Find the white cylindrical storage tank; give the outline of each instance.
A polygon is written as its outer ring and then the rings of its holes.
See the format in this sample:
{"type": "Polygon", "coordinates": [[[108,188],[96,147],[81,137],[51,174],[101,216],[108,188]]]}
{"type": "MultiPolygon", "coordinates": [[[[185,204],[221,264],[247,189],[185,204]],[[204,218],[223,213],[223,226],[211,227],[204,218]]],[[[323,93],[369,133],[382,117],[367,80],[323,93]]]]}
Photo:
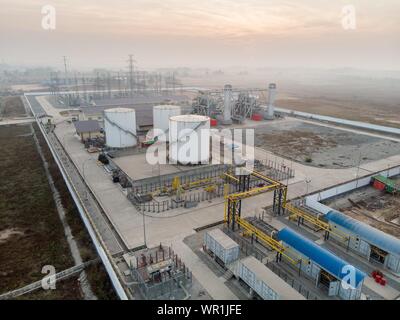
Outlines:
{"type": "Polygon", "coordinates": [[[137,145],[136,125],[136,115],[134,109],[126,108],[113,108],[104,110],[104,125],[106,141],[106,146],[113,148],[121,148],[132,147],[137,145]]]}
{"type": "Polygon", "coordinates": [[[174,105],[158,105],[153,107],[153,119],[154,137],[158,135],[158,140],[163,141],[168,141],[169,133],[168,134],[169,128],[169,118],[173,116],[181,115],[181,107],[174,105]],[[158,130],[162,130],[166,134],[161,134],[158,130]]]}
{"type": "Polygon", "coordinates": [[[189,164],[204,164],[209,163],[210,157],[210,118],[206,116],[189,114],[191,115],[182,115],[170,117],[169,122],[169,159],[170,163],[189,164]]]}

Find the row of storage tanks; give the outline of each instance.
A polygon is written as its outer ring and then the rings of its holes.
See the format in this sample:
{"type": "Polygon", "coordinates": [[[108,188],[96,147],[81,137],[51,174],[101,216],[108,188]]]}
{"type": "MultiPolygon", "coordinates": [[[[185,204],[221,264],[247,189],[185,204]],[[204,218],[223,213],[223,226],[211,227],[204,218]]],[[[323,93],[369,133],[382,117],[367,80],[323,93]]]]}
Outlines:
{"type": "MultiPolygon", "coordinates": [[[[206,116],[196,115],[181,115],[181,110],[180,106],[172,105],[159,105],[153,107],[153,120],[154,136],[160,141],[169,142],[169,157],[171,161],[184,164],[196,164],[208,162],[210,155],[210,118],[206,116]],[[192,147],[188,153],[188,146],[192,147]]],[[[113,148],[124,148],[136,146],[138,141],[137,135],[136,114],[134,109],[126,108],[112,108],[104,111],[104,126],[106,138],[106,146],[113,148]]]]}

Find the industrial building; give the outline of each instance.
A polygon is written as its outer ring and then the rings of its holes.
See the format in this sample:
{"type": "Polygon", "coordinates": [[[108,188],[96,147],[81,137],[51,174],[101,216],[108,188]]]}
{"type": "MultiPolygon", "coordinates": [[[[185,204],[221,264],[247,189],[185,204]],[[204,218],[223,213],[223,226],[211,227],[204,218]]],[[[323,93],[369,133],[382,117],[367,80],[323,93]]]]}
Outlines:
{"type": "MultiPolygon", "coordinates": [[[[219,129],[253,128],[259,125],[252,121],[268,120],[258,127],[267,126],[273,121],[278,127],[287,120],[300,123],[300,120],[283,119],[275,114],[276,84],[270,83],[268,88],[243,90],[227,85],[221,90],[200,92],[190,111],[172,100],[169,105],[146,105],[145,111],[130,107],[84,107],[82,112],[93,120],[76,122],[75,127],[82,139],[92,138],[91,132],[101,131],[104,122],[105,147],[100,156],[108,161],[100,163],[92,160],[85,150],[71,147],[77,139],[64,133],[73,126],[70,122],[57,125],[57,134],[68,139],[65,148],[77,165],[77,170],[89,168],[84,175],[102,205],[110,229],[105,239],[114,249],[110,261],[117,263],[118,274],[127,293],[137,299],[186,299],[206,296],[217,299],[250,298],[272,300],[336,299],[357,300],[372,295],[383,297],[398,289],[390,274],[387,282],[364,281],[367,275],[357,267],[361,266],[370,273],[377,263],[396,273],[400,273],[400,240],[395,238],[335,211],[325,214],[305,205],[293,195],[302,196],[309,182],[303,180],[305,175],[310,173],[321,190],[330,185],[318,176],[322,168],[313,173],[313,168],[299,163],[290,163],[267,148],[258,147],[253,169],[239,168],[242,163],[225,164],[221,156],[218,164],[208,164],[212,156],[217,159],[217,152],[211,149],[210,134],[211,119],[216,120],[219,129]],[[163,151],[169,158],[169,163],[156,165],[146,162],[145,148],[159,140],[167,146],[163,151]],[[145,112],[148,125],[163,131],[166,136],[146,135],[141,131],[141,111],[145,112]],[[369,263],[351,252],[333,248],[335,244],[327,241],[340,236],[339,242],[368,259],[369,263]],[[93,128],[86,133],[80,122],[93,123],[93,128]],[[289,228],[297,220],[301,234],[289,228]],[[187,154],[187,146],[195,147],[194,152],[187,154]],[[171,243],[171,247],[162,246],[158,243],[171,243]],[[303,189],[296,187],[298,183],[303,183],[303,189]],[[295,169],[301,172],[295,177],[295,169]],[[341,258],[332,252],[340,252],[341,258]],[[224,227],[220,226],[223,217],[224,227]]],[[[240,153],[244,145],[237,141],[224,140],[218,148],[221,153],[240,153]]],[[[342,172],[341,179],[345,180],[349,172],[342,172]]],[[[66,166],[66,170],[73,170],[71,166],[66,166]]],[[[68,161],[65,156],[59,161],[68,161]]],[[[104,230],[102,225],[96,229],[104,230]]]]}
{"type": "Polygon", "coordinates": [[[171,248],[160,244],[158,247],[150,248],[138,252],[125,254],[123,257],[129,267],[129,271],[134,280],[133,285],[137,288],[144,299],[160,299],[164,298],[171,299],[177,298],[181,299],[190,297],[188,290],[191,286],[192,282],[192,274],[185,264],[174,252],[171,248]]]}
{"type": "Polygon", "coordinates": [[[84,142],[88,139],[92,139],[100,137],[102,135],[100,126],[98,122],[99,121],[91,120],[88,120],[84,121],[75,121],[74,124],[76,130],[76,134],[80,137],[81,141],[84,142]]]}
{"type": "Polygon", "coordinates": [[[328,292],[328,296],[338,296],[343,299],[350,300],[360,299],[364,279],[366,275],[361,271],[348,264],[348,263],[314,242],[302,236],[288,227],[286,227],[277,233],[278,240],[281,241],[286,248],[290,248],[290,250],[285,250],[285,254],[289,256],[294,260],[300,261],[300,270],[315,282],[315,286],[328,292]],[[345,288],[342,281],[346,281],[349,270],[355,270],[355,281],[353,286],[345,288]]]}
{"type": "Polygon", "coordinates": [[[236,276],[250,288],[250,294],[258,296],[262,299],[267,300],[306,300],[303,296],[273,272],[269,269],[253,256],[249,256],[239,261],[236,271],[236,276]]]}
{"type": "MultiPolygon", "coordinates": [[[[348,235],[349,234],[348,247],[360,255],[364,257],[369,261],[373,261],[394,272],[395,273],[400,274],[400,240],[392,236],[366,224],[350,217],[338,211],[332,210],[324,216],[331,226],[333,230],[339,230],[348,235]]],[[[331,233],[333,238],[337,237],[335,233],[331,233]]]]}
{"type": "Polygon", "coordinates": [[[223,266],[226,267],[231,263],[235,261],[239,258],[240,249],[238,244],[227,235],[223,231],[219,229],[214,229],[209,231],[204,234],[204,243],[203,248],[207,253],[211,254],[218,263],[223,266]]]}

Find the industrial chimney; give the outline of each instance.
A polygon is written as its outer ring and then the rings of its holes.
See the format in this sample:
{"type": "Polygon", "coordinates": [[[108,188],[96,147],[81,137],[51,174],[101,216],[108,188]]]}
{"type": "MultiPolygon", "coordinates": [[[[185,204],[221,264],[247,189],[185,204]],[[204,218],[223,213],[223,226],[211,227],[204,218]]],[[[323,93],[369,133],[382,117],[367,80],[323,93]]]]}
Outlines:
{"type": "Polygon", "coordinates": [[[267,112],[265,118],[270,120],[274,119],[274,106],[276,90],[276,84],[274,83],[270,83],[269,86],[268,103],[268,107],[267,112]]]}
{"type": "Polygon", "coordinates": [[[228,84],[224,86],[224,102],[223,119],[222,123],[225,125],[227,125],[232,124],[232,118],[231,120],[232,114],[232,86],[228,84]]]}

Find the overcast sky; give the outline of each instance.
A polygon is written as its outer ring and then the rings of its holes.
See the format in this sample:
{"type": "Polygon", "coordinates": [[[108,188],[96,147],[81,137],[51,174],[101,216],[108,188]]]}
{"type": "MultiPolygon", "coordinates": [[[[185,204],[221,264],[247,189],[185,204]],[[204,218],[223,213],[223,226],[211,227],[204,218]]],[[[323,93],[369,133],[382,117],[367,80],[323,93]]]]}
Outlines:
{"type": "Polygon", "coordinates": [[[9,64],[48,65],[62,68],[62,55],[68,56],[72,67],[79,68],[105,67],[126,68],[127,55],[132,52],[142,68],[183,66],[196,67],[218,67],[239,66],[262,67],[266,66],[289,67],[349,67],[373,69],[400,69],[400,0],[349,0],[345,1],[329,0],[294,0],[286,1],[264,0],[62,0],[57,1],[23,0],[0,0],[0,59],[9,64]],[[56,29],[49,31],[41,28],[41,7],[48,3],[56,8],[56,29]],[[354,5],[356,16],[356,30],[345,30],[342,26],[342,7],[349,4],[354,5]]]}

